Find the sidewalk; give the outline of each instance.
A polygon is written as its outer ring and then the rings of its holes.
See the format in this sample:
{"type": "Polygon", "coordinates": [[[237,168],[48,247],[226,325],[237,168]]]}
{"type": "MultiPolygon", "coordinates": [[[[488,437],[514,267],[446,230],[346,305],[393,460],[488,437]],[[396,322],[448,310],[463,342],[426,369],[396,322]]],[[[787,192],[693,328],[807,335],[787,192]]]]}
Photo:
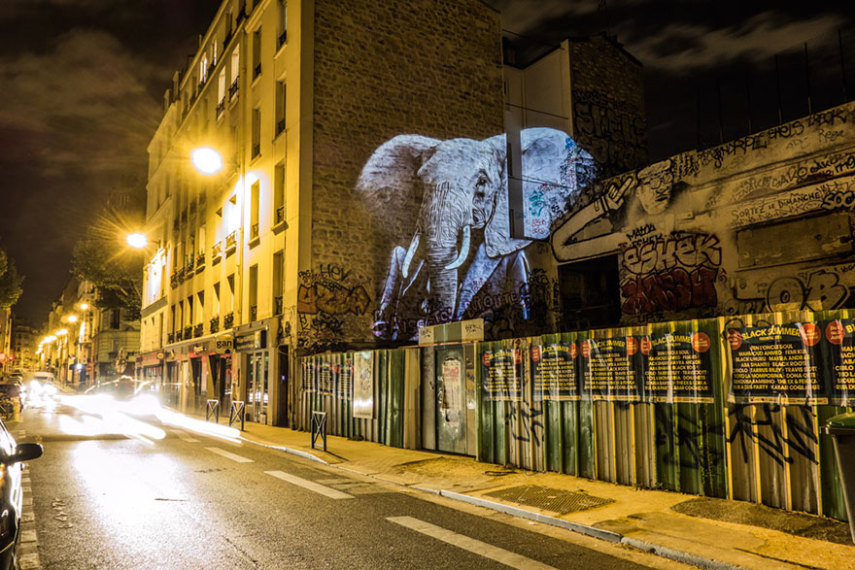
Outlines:
{"type": "Polygon", "coordinates": [[[328,435],[327,452],[311,447],[310,433],[247,422],[242,436],[245,441],[270,447],[391,483],[418,489],[514,515],[565,528],[602,539],[653,552],[670,559],[705,568],[855,568],[855,548],[850,537],[848,524],[821,517],[783,511],[740,501],[712,499],[670,492],[647,490],[553,473],[533,473],[475,461],[473,458],[396,448],[365,441],[355,441],[328,435]]]}

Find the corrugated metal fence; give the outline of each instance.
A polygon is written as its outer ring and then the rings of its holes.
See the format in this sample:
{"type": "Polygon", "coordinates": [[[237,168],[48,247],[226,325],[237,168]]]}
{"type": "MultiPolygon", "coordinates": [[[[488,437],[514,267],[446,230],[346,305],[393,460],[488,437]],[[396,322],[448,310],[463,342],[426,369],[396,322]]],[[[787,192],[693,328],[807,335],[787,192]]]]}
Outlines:
{"type": "MultiPolygon", "coordinates": [[[[855,406],[855,319],[846,311],[830,313],[783,313],[651,324],[646,326],[566,333],[477,344],[478,422],[477,460],[539,471],[552,471],[646,488],[659,488],[700,495],[752,501],[780,508],[822,514],[843,520],[847,518],[830,436],[819,433],[828,418],[855,406]]],[[[327,411],[331,434],[355,437],[399,447],[419,447],[420,350],[416,348],[312,356],[303,359],[303,429],[307,429],[311,410],[327,411]],[[370,418],[353,418],[354,371],[371,367],[373,411],[370,418]]]]}

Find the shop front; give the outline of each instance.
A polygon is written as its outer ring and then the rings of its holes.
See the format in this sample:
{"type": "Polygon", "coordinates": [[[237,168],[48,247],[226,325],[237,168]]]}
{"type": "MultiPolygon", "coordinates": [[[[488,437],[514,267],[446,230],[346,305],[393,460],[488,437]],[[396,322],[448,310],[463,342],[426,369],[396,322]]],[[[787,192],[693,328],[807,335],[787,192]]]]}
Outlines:
{"type": "Polygon", "coordinates": [[[162,386],[164,375],[164,353],[161,351],[153,351],[139,355],[136,360],[136,367],[135,376],[138,380],[150,382],[152,386],[157,387],[162,386]]]}
{"type": "Polygon", "coordinates": [[[267,339],[268,331],[266,327],[260,328],[240,327],[235,333],[235,350],[241,363],[241,371],[237,378],[238,392],[245,403],[246,420],[259,423],[267,424],[269,416],[270,388],[269,381],[271,360],[267,339]]]}

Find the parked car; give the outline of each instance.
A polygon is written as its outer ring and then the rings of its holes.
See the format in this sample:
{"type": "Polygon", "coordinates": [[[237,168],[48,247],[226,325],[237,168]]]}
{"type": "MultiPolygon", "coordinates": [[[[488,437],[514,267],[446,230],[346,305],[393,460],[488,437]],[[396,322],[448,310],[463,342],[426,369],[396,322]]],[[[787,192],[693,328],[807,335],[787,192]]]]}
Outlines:
{"type": "Polygon", "coordinates": [[[4,382],[0,384],[0,414],[7,419],[11,418],[15,412],[20,412],[23,408],[23,395],[21,385],[15,382],[4,382]]]}
{"type": "Polygon", "coordinates": [[[6,570],[19,567],[16,560],[16,550],[19,540],[21,518],[23,501],[22,474],[21,463],[41,457],[43,453],[42,445],[35,443],[25,443],[17,444],[9,433],[4,423],[0,420],[0,465],[4,466],[0,471],[0,513],[4,513],[0,521],[0,570],[6,570]]]}

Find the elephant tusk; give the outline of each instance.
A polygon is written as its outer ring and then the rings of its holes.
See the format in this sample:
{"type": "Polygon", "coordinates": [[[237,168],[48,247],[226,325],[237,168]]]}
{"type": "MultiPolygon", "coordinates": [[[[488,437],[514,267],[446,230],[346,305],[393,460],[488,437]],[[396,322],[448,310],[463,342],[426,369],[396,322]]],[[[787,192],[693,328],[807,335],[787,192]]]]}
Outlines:
{"type": "Polygon", "coordinates": [[[466,225],[463,230],[463,237],[458,257],[451,263],[445,266],[445,269],[455,269],[461,266],[466,260],[469,254],[470,242],[470,235],[471,229],[469,225],[466,225]]]}
{"type": "Polygon", "coordinates": [[[408,278],[410,266],[419,246],[420,240],[420,232],[416,232],[412,239],[402,264],[402,274],[404,279],[408,278]]]}

